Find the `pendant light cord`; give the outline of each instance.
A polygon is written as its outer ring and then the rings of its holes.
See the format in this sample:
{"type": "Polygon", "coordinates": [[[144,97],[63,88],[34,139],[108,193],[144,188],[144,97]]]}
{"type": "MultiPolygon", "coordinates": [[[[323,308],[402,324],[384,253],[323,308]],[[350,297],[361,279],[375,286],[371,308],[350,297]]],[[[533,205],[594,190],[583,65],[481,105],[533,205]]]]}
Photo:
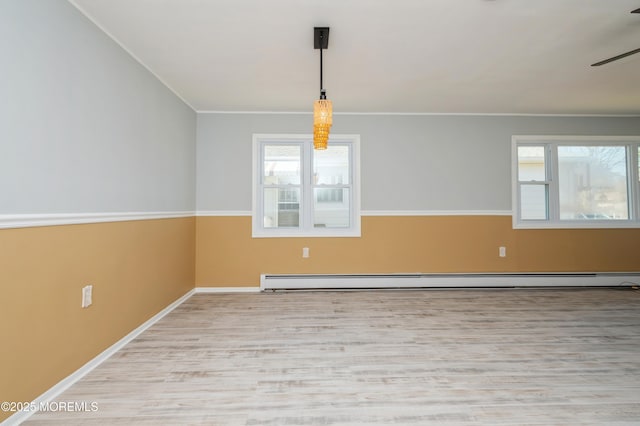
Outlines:
{"type": "Polygon", "coordinates": [[[320,48],[320,99],[326,99],[326,93],[324,89],[323,88],[323,53],[322,55],[323,50],[321,46],[320,48]]]}

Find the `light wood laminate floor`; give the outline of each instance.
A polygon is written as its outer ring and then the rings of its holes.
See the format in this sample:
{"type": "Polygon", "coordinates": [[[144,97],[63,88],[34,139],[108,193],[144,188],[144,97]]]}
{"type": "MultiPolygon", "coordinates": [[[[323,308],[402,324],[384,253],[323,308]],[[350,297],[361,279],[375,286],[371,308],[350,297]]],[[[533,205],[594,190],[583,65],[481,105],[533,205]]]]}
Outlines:
{"type": "Polygon", "coordinates": [[[640,425],[640,295],[639,291],[591,289],[551,290],[517,290],[394,291],[196,294],[62,394],[57,401],[87,401],[99,404],[96,412],[40,412],[31,417],[25,425],[312,425],[408,424],[461,425],[640,425]]]}

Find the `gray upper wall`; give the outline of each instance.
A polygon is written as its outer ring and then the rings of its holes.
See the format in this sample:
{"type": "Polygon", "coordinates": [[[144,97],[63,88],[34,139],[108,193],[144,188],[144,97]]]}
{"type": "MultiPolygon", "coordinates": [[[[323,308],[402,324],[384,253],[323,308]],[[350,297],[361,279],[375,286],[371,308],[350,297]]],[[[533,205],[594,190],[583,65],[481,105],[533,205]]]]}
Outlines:
{"type": "Polygon", "coordinates": [[[66,0],[3,0],[0,13],[0,166],[0,214],[193,211],[195,207],[195,163],[196,113],[66,0]]]}
{"type": "MultiPolygon", "coordinates": [[[[197,114],[66,0],[3,0],[0,18],[0,214],[193,211],[247,211],[251,209],[252,133],[311,133],[311,114],[197,114]]],[[[640,118],[507,116],[436,116],[335,115],[333,133],[361,134],[362,210],[510,210],[510,146],[512,134],[611,135],[640,135],[640,118]]]]}
{"type": "MultiPolygon", "coordinates": [[[[513,135],[640,135],[640,117],[492,116],[397,115],[335,115],[332,133],[361,134],[361,206],[363,210],[427,211],[440,210],[482,211],[511,210],[511,141],[513,135]]],[[[197,211],[251,211],[252,183],[252,133],[311,133],[313,116],[304,114],[239,114],[199,113],[198,117],[197,146],[197,211]]]]}

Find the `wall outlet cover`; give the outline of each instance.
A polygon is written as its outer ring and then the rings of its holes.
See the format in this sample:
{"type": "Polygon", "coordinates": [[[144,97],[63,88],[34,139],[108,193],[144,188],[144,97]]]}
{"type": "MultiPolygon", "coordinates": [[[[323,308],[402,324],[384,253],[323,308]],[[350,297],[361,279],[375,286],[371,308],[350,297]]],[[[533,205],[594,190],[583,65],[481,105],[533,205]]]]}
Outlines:
{"type": "Polygon", "coordinates": [[[90,306],[92,303],[92,285],[88,285],[82,288],[82,308],[86,308],[90,306]]]}

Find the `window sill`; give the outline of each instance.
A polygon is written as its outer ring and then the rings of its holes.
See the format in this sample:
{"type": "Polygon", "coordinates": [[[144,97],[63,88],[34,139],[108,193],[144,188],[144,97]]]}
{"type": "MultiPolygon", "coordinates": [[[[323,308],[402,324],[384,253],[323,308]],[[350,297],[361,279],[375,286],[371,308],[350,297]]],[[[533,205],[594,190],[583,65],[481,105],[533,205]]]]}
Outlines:
{"type": "Polygon", "coordinates": [[[252,232],[252,238],[319,238],[317,237],[326,238],[357,238],[361,237],[361,233],[360,229],[345,229],[347,230],[326,229],[321,231],[317,230],[311,231],[302,231],[278,229],[273,232],[261,231],[263,232],[252,232]]]}

